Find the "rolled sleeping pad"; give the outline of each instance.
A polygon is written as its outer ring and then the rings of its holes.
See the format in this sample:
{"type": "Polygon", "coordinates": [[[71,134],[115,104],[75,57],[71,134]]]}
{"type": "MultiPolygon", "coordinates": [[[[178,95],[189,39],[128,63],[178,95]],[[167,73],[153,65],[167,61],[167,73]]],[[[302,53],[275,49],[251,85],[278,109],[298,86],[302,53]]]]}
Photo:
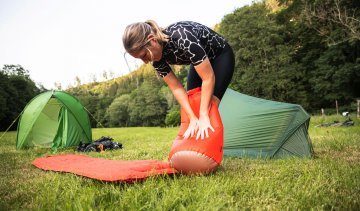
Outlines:
{"type": "MultiPolygon", "coordinates": [[[[214,101],[212,100],[209,112],[210,123],[215,130],[215,132],[208,128],[209,138],[200,139],[196,140],[196,135],[185,140],[183,136],[187,129],[190,121],[187,115],[183,109],[181,109],[181,125],[178,134],[173,143],[168,159],[172,167],[178,171],[185,174],[206,174],[215,171],[221,163],[223,154],[223,144],[224,140],[223,127],[219,111],[214,101]]],[[[201,100],[201,88],[196,88],[188,91],[188,95],[190,104],[196,116],[199,117],[200,104],[201,100]]]]}

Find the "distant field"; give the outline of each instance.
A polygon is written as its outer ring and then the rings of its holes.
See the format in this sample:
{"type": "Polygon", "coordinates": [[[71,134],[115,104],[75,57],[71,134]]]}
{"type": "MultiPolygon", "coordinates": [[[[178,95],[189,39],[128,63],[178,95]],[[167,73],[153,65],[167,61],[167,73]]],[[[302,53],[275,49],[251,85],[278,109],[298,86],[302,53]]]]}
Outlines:
{"type": "MultiPolygon", "coordinates": [[[[183,210],[220,210],[258,209],[265,210],[303,209],[328,210],[334,209],[347,210],[360,210],[360,123],[356,119],[356,126],[350,127],[313,127],[318,124],[331,122],[337,119],[343,121],[345,117],[316,117],[312,118],[309,131],[316,155],[314,159],[302,159],[296,158],[277,160],[244,159],[236,158],[225,158],[222,167],[214,174],[207,176],[187,176],[177,175],[173,177],[167,176],[153,177],[142,183],[128,184],[105,183],[66,173],[45,172],[32,166],[31,162],[36,158],[52,154],[48,149],[15,150],[15,132],[8,132],[0,142],[0,210],[17,210],[21,209],[40,210],[183,210]]],[[[86,153],[91,156],[112,159],[130,160],[139,159],[156,159],[165,161],[173,140],[179,128],[110,128],[108,129],[93,129],[93,140],[103,136],[112,136],[114,140],[123,143],[123,150],[108,151],[104,153],[86,153]]],[[[74,147],[57,153],[75,153],[74,147]]]]}

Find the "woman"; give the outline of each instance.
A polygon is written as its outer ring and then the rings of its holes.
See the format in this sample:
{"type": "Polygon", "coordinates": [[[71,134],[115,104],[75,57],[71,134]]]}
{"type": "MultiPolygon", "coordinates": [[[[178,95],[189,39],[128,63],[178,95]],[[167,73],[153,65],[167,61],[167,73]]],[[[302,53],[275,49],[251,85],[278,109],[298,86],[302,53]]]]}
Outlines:
{"type": "Polygon", "coordinates": [[[234,69],[234,55],[232,50],[224,38],[209,28],[199,23],[188,21],[177,22],[162,30],[155,21],[150,20],[145,22],[134,23],[126,27],[123,37],[123,44],[127,52],[134,57],[141,59],[145,63],[151,62],[158,73],[168,85],[175,97],[190,119],[190,123],[188,128],[184,134],[185,139],[196,135],[196,139],[200,138],[208,137],[208,129],[215,131],[211,125],[208,114],[210,104],[212,97],[218,106],[231,80],[234,69]],[[185,65],[191,64],[187,79],[187,91],[201,86],[201,101],[199,114],[199,118],[196,117],[189,104],[187,93],[182,85],[171,70],[170,64],[185,65]]]}

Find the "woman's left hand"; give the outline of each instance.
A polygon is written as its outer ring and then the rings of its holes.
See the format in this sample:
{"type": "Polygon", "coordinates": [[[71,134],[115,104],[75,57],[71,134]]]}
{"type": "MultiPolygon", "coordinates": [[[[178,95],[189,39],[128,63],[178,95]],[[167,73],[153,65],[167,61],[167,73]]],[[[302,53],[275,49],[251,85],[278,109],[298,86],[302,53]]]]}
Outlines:
{"type": "Polygon", "coordinates": [[[215,132],[214,128],[211,125],[210,120],[208,115],[203,115],[199,117],[198,124],[198,129],[196,139],[198,140],[200,136],[203,140],[206,134],[206,138],[209,137],[208,133],[208,129],[210,129],[214,132],[215,132]]]}

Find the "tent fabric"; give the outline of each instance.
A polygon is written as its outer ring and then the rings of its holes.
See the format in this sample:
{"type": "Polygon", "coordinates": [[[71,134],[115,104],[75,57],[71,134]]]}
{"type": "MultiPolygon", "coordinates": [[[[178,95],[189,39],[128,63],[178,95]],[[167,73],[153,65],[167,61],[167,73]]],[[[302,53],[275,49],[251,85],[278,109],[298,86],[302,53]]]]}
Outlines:
{"type": "Polygon", "coordinates": [[[304,109],[300,105],[273,101],[257,98],[240,93],[228,88],[222,100],[219,108],[224,127],[224,156],[232,156],[256,158],[270,158],[299,157],[312,157],[313,150],[310,138],[308,132],[310,117],[304,109]]]}
{"type": "Polygon", "coordinates": [[[35,166],[44,170],[48,170],[72,173],[93,179],[110,182],[121,182],[119,181],[130,182],[141,181],[150,176],[176,173],[175,169],[170,167],[170,163],[156,160],[135,160],[131,161],[117,160],[112,160],[99,158],[95,158],[83,155],[75,154],[64,154],[62,155],[48,156],[36,159],[31,163],[35,166]]]}
{"type": "Polygon", "coordinates": [[[29,102],[24,109],[20,118],[18,125],[16,143],[16,148],[19,149],[36,146],[39,147],[50,147],[54,150],[65,147],[78,145],[80,142],[85,143],[90,143],[92,139],[91,127],[88,115],[81,103],[74,96],[62,91],[48,91],[38,95],[29,102]]]}

